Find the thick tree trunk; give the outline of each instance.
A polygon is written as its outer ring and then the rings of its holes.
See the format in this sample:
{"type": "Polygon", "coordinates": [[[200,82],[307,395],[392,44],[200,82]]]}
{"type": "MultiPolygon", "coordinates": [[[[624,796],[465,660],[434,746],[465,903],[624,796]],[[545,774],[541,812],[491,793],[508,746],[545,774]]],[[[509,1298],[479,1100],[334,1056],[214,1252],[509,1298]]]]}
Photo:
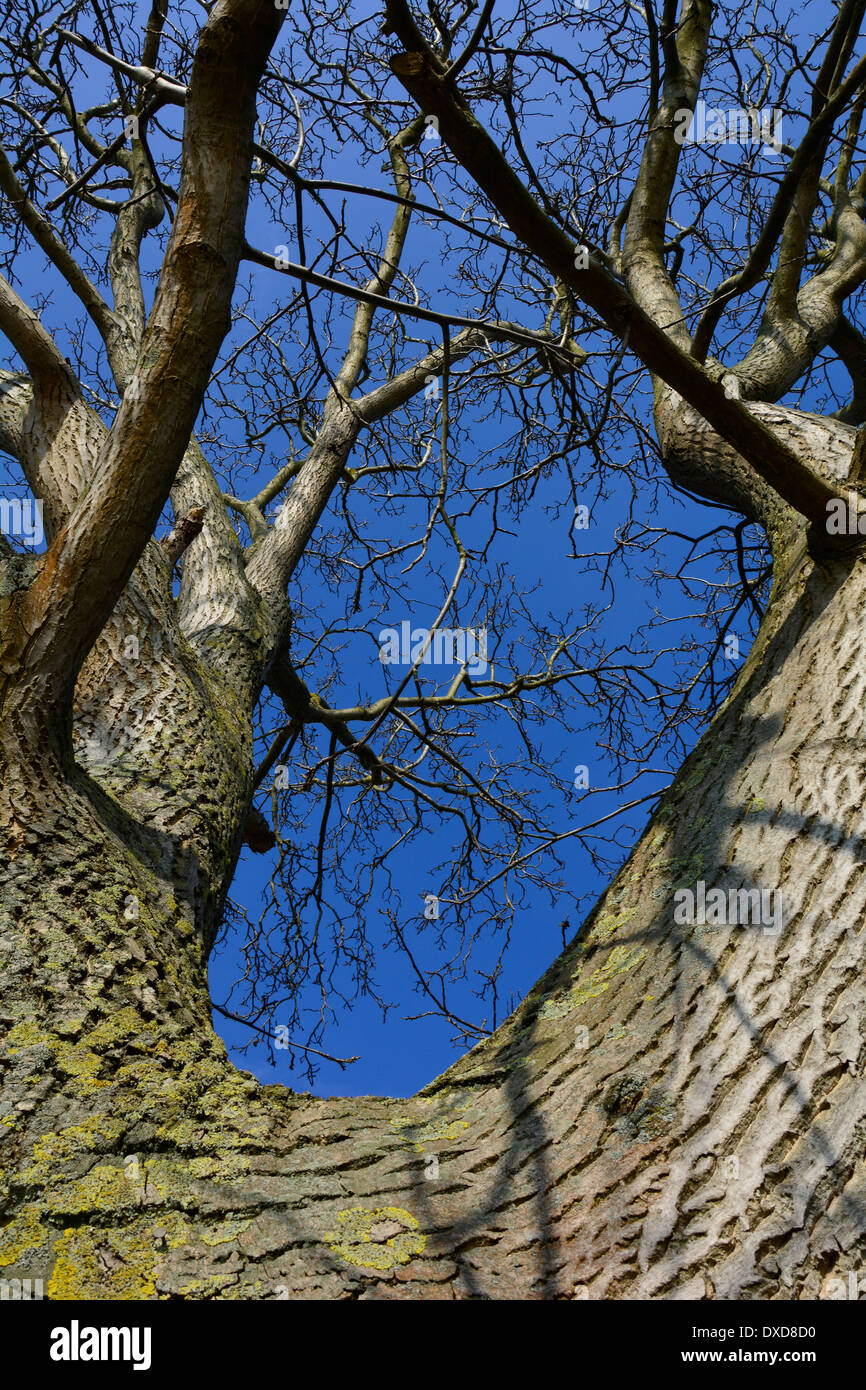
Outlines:
{"type": "Polygon", "coordinates": [[[4,979],[0,1057],[0,1262],[5,1277],[43,1278],[50,1298],[492,1297],[813,1298],[861,1258],[864,1245],[866,1090],[863,1079],[864,957],[864,706],[866,571],[862,561],[814,564],[800,539],[779,556],[773,600],[737,687],[659,805],[629,861],[596,906],[585,928],[501,1029],[413,1099],[322,1100],[259,1084],[233,1068],[211,1026],[204,968],[213,922],[231,873],[248,793],[248,748],[187,651],[172,658],[180,720],[165,728],[167,748],[184,727],[203,779],[147,777],[145,763],[115,765],[100,783],[46,756],[20,759],[7,728],[0,826],[4,843],[0,943],[4,979]],[[788,913],[782,927],[677,924],[673,893],[698,884],[781,893],[788,913]]]}

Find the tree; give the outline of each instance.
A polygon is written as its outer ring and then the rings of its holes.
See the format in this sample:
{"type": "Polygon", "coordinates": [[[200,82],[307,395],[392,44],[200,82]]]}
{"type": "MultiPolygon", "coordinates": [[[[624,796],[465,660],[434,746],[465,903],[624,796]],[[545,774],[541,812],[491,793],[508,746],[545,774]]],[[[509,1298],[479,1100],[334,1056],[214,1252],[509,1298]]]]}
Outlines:
{"type": "MultiPolygon", "coordinates": [[[[389,0],[386,42],[341,9],[322,50],[323,17],[300,13],[289,81],[276,48],[283,12],[260,0],[218,0],[202,25],[154,0],[139,55],[127,56],[116,12],[77,4],[56,16],[17,6],[7,52],[9,133],[0,171],[16,276],[34,242],[86,312],[72,361],[10,278],[0,285],[0,327],[25,367],[3,374],[0,442],[44,508],[45,554],[3,550],[3,1048],[2,1262],[11,1277],[47,1277],[50,1297],[817,1297],[863,1250],[861,897],[860,692],[863,340],[854,322],[866,261],[859,137],[866,63],[854,55],[866,3],[843,0],[822,34],[732,7],[714,24],[709,4],[598,8],[579,64],[562,56],[561,34],[588,34],[587,16],[544,5],[417,15],[389,0]],[[348,461],[373,421],[393,446],[384,472],[409,474],[455,557],[427,642],[434,642],[483,543],[460,538],[448,435],[480,381],[522,396],[514,411],[531,482],[522,507],[551,465],[585,448],[601,476],[611,468],[609,413],[627,411],[631,360],[651,375],[656,453],[673,487],[737,515],[722,537],[735,582],[724,593],[711,649],[743,603],[760,623],[748,658],[729,689],[710,687],[710,721],[585,925],[506,1022],[412,1100],[307,1098],[236,1071],[212,1028],[205,972],[242,842],[267,849],[290,811],[273,792],[274,829],[255,800],[276,766],[307,749],[306,790],[319,786],[326,807],[305,899],[322,906],[323,851],[338,748],[346,748],[363,810],[396,785],[421,805],[429,791],[408,750],[426,747],[475,854],[481,813],[492,812],[510,846],[499,863],[511,874],[544,839],[531,805],[505,806],[494,764],[480,777],[456,755],[487,705],[530,723],[529,690],[558,715],[585,679],[613,721],[655,681],[659,714],[649,742],[679,738],[694,677],[661,692],[652,662],[575,659],[597,622],[555,633],[534,613],[537,663],[482,680],[463,665],[442,696],[421,682],[422,649],[386,696],[338,709],[310,691],[296,668],[288,587],[331,500],[380,466],[348,461]],[[232,371],[253,382],[280,360],[293,387],[284,412],[251,413],[247,445],[284,423],[307,445],[246,499],[219,482],[194,431],[204,401],[232,371]],[[441,141],[443,182],[421,212],[466,249],[458,277],[484,304],[481,314],[444,313],[393,295],[416,202],[410,161],[432,124],[441,141]],[[328,186],[359,199],[364,191],[316,175],[324,124],[389,155],[392,222],[364,289],[341,273],[353,229],[320,201],[328,186]],[[307,341],[294,354],[235,294],[242,259],[301,285],[279,312],[304,322],[307,341]],[[567,80],[574,117],[532,153],[530,104],[567,80]],[[730,160],[682,140],[705,92],[735,140],[730,160]],[[337,327],[310,289],[356,300],[337,375],[321,340],[337,327]],[[299,248],[254,249],[252,227],[269,196],[299,248]],[[438,470],[429,484],[430,433],[408,405],[440,378],[438,470]],[[333,228],[328,275],[306,257],[308,207],[333,228]],[[764,106],[807,115],[795,146],[755,117],[764,106]],[[421,319],[442,338],[419,354],[406,324],[421,319]],[[540,440],[544,410],[558,413],[559,450],[540,440]],[[853,399],[835,410],[840,381],[831,356],[850,372],[853,399]],[[629,83],[637,95],[617,125],[607,110],[629,83]],[[525,323],[489,311],[501,299],[521,307],[525,323]],[[180,152],[164,113],[184,108],[180,152]],[[286,710],[255,765],[277,699],[286,710]],[[244,359],[234,333],[246,316],[253,329],[244,359]],[[326,756],[304,741],[318,727],[329,736],[326,756]],[[596,355],[609,367],[601,381],[583,368],[596,355]],[[777,162],[761,163],[762,140],[775,141],[777,162]]],[[[316,954],[299,938],[271,967],[290,986],[316,954]]],[[[500,575],[479,572],[474,613],[508,601],[500,575]]],[[[459,860],[463,900],[479,896],[472,856],[459,860]]],[[[247,1001],[252,1019],[271,1018],[269,989],[247,1001]]],[[[639,761],[636,736],[622,733],[621,759],[639,761]]]]}

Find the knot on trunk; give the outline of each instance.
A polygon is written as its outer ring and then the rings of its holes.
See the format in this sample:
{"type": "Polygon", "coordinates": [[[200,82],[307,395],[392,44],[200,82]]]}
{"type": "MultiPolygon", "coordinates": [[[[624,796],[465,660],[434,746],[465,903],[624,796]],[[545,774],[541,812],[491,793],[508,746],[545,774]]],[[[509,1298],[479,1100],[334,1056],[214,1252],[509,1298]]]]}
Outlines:
{"type": "Polygon", "coordinates": [[[177,561],[195,537],[199,535],[203,527],[206,508],[202,506],[198,506],[191,509],[175,526],[172,530],[162,541],[162,545],[167,555],[170,568],[173,569],[177,561]]]}
{"type": "Polygon", "coordinates": [[[276,836],[262,813],[253,807],[248,814],[244,827],[243,843],[256,853],[265,853],[272,849],[277,843],[276,836]]]}
{"type": "Polygon", "coordinates": [[[645,1084],[643,1080],[631,1075],[625,1074],[611,1082],[602,1099],[602,1104],[607,1113],[611,1115],[626,1115],[632,1112],[643,1095],[645,1084]]]}

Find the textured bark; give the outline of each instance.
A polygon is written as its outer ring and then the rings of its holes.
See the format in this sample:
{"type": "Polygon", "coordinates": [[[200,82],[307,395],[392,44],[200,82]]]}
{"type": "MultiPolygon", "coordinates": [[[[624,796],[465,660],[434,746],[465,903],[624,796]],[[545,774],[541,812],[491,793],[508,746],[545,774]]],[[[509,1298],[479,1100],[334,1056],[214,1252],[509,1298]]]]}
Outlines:
{"type": "MultiPolygon", "coordinates": [[[[667,197],[676,171],[666,114],[697,94],[710,9],[695,0],[666,46],[667,85],[639,178],[622,252],[622,283],[597,264],[578,272],[570,239],[548,220],[427,53],[400,54],[392,65],[518,235],[628,343],[656,378],[655,429],[672,479],[761,523],[774,546],[775,590],[755,644],[732,694],[658,806],[637,847],[576,938],[500,1030],[412,1099],[321,1100],[257,1082],[233,1067],[212,1028],[205,969],[241,842],[264,834],[250,822],[253,708],[264,681],[301,708],[314,700],[286,663],[286,584],[364,425],[415,393],[443,356],[431,352],[384,387],[348,405],[331,396],[325,423],[271,530],[243,554],[210,467],[190,432],[225,326],[243,235],[257,81],[279,20],[261,0],[222,0],[210,10],[187,93],[182,196],[148,323],[135,258],[145,227],[162,215],[151,196],[120,222],[110,257],[114,310],[85,282],[77,291],[103,334],[124,403],[107,434],[39,321],[9,286],[0,285],[0,321],[31,373],[0,375],[0,444],[14,453],[46,509],[47,555],[3,558],[0,568],[0,954],[0,1265],[6,1278],[42,1278],[51,1299],[362,1297],[814,1298],[862,1258],[866,1236],[864,1039],[864,702],[866,571],[863,554],[817,547],[802,518],[820,526],[828,497],[850,497],[853,428],[773,405],[829,339],[844,333],[843,300],[862,279],[866,233],[845,208],[832,272],[798,292],[781,278],[750,354],[726,372],[664,326],[679,315],[661,259],[667,197]],[[698,886],[780,894],[787,912],[779,927],[683,925],[674,916],[675,893],[698,886]],[[186,552],[179,602],[170,594],[173,550],[149,539],[170,487],[175,516],[203,527],[186,552]]],[[[78,277],[3,164],[0,186],[73,288],[78,277]]],[[[355,390],[373,303],[358,309],[339,387],[355,390]]],[[[388,288],[408,218],[399,211],[372,294],[388,288]]],[[[808,212],[810,170],[825,137],[819,127],[795,174],[808,212]]],[[[452,343],[452,361],[480,346],[471,331],[452,343]]],[[[390,148],[399,187],[406,174],[398,140],[390,148]]],[[[419,39],[397,16],[395,30],[410,47],[419,39]]]]}
{"type": "Polygon", "coordinates": [[[866,576],[862,560],[815,565],[800,534],[778,558],[774,598],[736,689],[664,798],[631,857],[574,941],[498,1033],[412,1099],[321,1100],[260,1084],[232,1067],[210,1023],[204,957],[243,827],[250,747],[188,648],[179,642],[139,675],[138,692],[164,725],[139,763],[117,745],[101,766],[54,781],[23,763],[2,792],[3,888],[2,1203],[0,1258],[6,1277],[44,1277],[50,1298],[506,1297],[818,1297],[831,1274],[863,1256],[865,1100],[863,1072],[864,962],[863,677],[866,576]],[[710,886],[782,890],[792,917],[776,936],[758,927],[676,926],[672,894],[701,878],[710,886]]]}

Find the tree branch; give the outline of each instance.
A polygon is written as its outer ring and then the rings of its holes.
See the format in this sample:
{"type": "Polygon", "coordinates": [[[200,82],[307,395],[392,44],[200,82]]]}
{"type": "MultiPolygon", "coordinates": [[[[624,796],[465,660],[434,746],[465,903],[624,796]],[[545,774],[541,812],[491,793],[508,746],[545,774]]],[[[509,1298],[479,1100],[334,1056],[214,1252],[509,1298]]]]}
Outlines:
{"type": "Polygon", "coordinates": [[[866,57],[864,57],[810,125],[779,183],[778,189],[751,254],[741,269],[718,285],[697,326],[691,351],[699,361],[703,361],[724,308],[732,299],[753,287],[767,270],[774,250],[791,212],[792,204],[804,178],[817,153],[825,147],[836,118],[866,78],[866,57]]]}
{"type": "Polygon", "coordinates": [[[50,545],[39,577],[18,602],[19,612],[6,624],[4,666],[13,684],[7,699],[26,699],[29,730],[66,756],[67,718],[80,665],[101,630],[151,536],[189,440],[217,352],[230,323],[230,304],[243,242],[258,85],[282,18],[269,0],[218,0],[204,25],[195,54],[184,125],[181,194],[135,376],[127,388],[89,488],[68,523],[50,545]]]}
{"type": "Polygon", "coordinates": [[[52,338],[35,313],[24,302],[4,277],[0,276],[0,329],[9,340],[24,362],[34,382],[42,389],[52,389],[60,385],[72,390],[77,394],[78,386],[74,373],[52,338]]]}
{"type": "Polygon", "coordinates": [[[180,557],[191,543],[200,533],[204,524],[205,506],[200,506],[192,509],[176,524],[168,535],[164,537],[161,543],[172,570],[180,557]]]}
{"type": "Polygon", "coordinates": [[[108,305],[73,257],[56,231],[26,195],[4,152],[0,147],[0,186],[24,225],[79,299],[87,311],[104,341],[111,361],[119,326],[108,305]]]}
{"type": "MultiPolygon", "coordinates": [[[[748,411],[745,405],[726,396],[720,382],[670,339],[669,335],[644,312],[628,292],[592,256],[586,269],[575,268],[576,248],[562,230],[546,216],[454,88],[434,73],[421,53],[407,51],[392,58],[391,68],[423,112],[437,115],[441,137],[519,237],[543,261],[553,275],[567,282],[581,299],[595,309],[620,340],[628,333],[628,345],[646,367],[684,397],[781,497],[811,522],[824,529],[828,502],[841,497],[858,512],[864,504],[846,489],[834,489],[748,411]]],[[[387,11],[392,29],[404,38],[406,7],[402,0],[388,0],[387,11]]]]}
{"type": "Polygon", "coordinates": [[[20,459],[23,448],[23,435],[24,425],[33,397],[32,385],[28,377],[16,372],[0,370],[0,449],[15,459],[20,459]]]}

